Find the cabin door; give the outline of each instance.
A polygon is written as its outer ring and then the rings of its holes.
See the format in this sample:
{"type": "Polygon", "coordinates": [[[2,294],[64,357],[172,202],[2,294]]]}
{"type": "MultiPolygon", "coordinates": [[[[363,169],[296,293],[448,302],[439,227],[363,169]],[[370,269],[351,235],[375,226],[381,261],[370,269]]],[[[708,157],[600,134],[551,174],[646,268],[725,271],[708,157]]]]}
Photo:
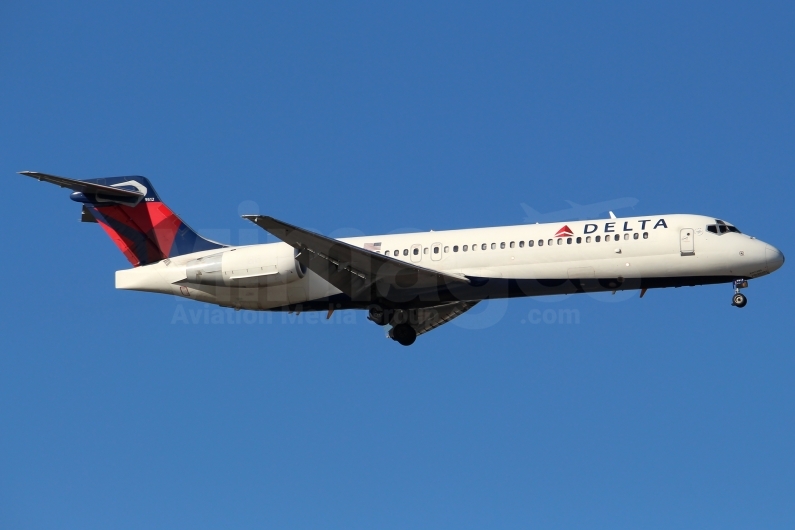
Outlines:
{"type": "Polygon", "coordinates": [[[694,255],[694,230],[691,228],[685,228],[680,230],[680,251],[681,255],[694,255]]]}

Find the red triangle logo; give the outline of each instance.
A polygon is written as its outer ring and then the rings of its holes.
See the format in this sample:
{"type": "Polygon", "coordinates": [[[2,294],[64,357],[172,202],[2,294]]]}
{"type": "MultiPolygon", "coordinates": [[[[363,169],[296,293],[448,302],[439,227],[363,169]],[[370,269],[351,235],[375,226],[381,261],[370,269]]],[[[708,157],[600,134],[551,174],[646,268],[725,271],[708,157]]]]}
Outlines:
{"type": "Polygon", "coordinates": [[[564,225],[555,235],[555,237],[566,237],[574,235],[570,228],[566,225],[564,225]]]}

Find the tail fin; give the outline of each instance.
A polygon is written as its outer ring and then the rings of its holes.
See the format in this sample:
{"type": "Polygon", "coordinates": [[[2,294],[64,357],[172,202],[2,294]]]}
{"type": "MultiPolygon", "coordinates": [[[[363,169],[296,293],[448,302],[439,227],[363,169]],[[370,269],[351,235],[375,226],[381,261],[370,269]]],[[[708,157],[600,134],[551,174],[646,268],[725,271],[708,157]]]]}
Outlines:
{"type": "Polygon", "coordinates": [[[71,199],[84,204],[81,221],[97,221],[134,267],[145,265],[169,258],[200,251],[221,248],[225,246],[202,237],[181,220],[175,213],[162,202],[148,179],[140,176],[116,177],[100,179],[76,180],[33,172],[22,172],[22,174],[72,189],[71,199]]]}

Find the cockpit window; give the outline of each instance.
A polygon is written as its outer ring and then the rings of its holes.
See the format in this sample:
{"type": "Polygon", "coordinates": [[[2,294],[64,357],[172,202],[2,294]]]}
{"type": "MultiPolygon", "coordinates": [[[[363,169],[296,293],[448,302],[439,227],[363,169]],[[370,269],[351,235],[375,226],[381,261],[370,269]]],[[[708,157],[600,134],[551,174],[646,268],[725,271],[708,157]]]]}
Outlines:
{"type": "Polygon", "coordinates": [[[721,220],[716,219],[716,224],[708,225],[707,230],[712,233],[719,234],[723,234],[731,232],[736,233],[742,233],[736,227],[725,222],[721,220]]]}

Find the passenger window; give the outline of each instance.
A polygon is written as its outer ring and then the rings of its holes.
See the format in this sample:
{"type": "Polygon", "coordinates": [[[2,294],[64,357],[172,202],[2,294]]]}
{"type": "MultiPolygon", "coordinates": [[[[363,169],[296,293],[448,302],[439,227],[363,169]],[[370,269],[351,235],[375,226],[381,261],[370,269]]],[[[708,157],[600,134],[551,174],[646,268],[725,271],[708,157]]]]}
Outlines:
{"type": "Polygon", "coordinates": [[[549,246],[551,246],[553,244],[553,240],[552,239],[548,239],[547,244],[549,246]]]}
{"type": "Polygon", "coordinates": [[[560,245],[561,245],[563,241],[562,238],[558,238],[557,240],[557,244],[560,245]]]}
{"type": "Polygon", "coordinates": [[[390,255],[390,251],[386,250],[385,252],[385,256],[389,256],[390,255]]]}
{"type": "Polygon", "coordinates": [[[624,240],[629,240],[629,235],[630,234],[626,233],[624,235],[624,240]]]}
{"type": "Polygon", "coordinates": [[[639,240],[639,233],[634,233],[633,235],[633,239],[637,240],[638,238],[639,240]]]}
{"type": "Polygon", "coordinates": [[[485,243],[481,245],[481,249],[483,250],[487,250],[487,243],[486,245],[485,243]]]}
{"type": "Polygon", "coordinates": [[[579,244],[583,243],[582,242],[582,238],[581,237],[577,237],[576,239],[576,243],[579,244]]]}
{"type": "Polygon", "coordinates": [[[444,253],[449,253],[449,246],[445,246],[443,250],[444,253]]]}
{"type": "Polygon", "coordinates": [[[494,250],[496,249],[496,243],[492,243],[491,245],[491,249],[494,250]]]}
{"type": "Polygon", "coordinates": [[[437,246],[433,247],[433,252],[434,254],[438,254],[440,249],[438,248],[440,247],[437,246]]]}
{"type": "Polygon", "coordinates": [[[467,252],[468,250],[468,245],[463,245],[463,249],[462,247],[463,252],[467,252]]]}
{"type": "Polygon", "coordinates": [[[543,246],[544,242],[543,240],[539,240],[538,242],[538,246],[543,246]]]}
{"type": "Polygon", "coordinates": [[[585,241],[586,243],[590,243],[591,241],[591,236],[587,236],[585,241]]]}
{"type": "Polygon", "coordinates": [[[510,242],[509,246],[511,247],[509,248],[515,248],[515,242],[511,241],[513,242],[510,242]]]}
{"type": "Polygon", "coordinates": [[[648,232],[644,232],[643,234],[643,238],[646,239],[648,239],[648,232]]]}
{"type": "Polygon", "coordinates": [[[503,249],[507,248],[506,247],[505,242],[501,242],[500,244],[500,248],[503,249]]]}
{"type": "Polygon", "coordinates": [[[428,254],[428,250],[429,250],[427,247],[423,249],[423,254],[427,254],[426,255],[428,254]]]}
{"type": "Polygon", "coordinates": [[[567,244],[572,244],[572,238],[568,237],[570,238],[567,238],[567,244]]]}
{"type": "Polygon", "coordinates": [[[534,246],[534,242],[535,241],[531,240],[527,242],[529,247],[533,247],[534,246]]]}
{"type": "Polygon", "coordinates": [[[524,241],[520,241],[519,244],[519,248],[524,248],[524,241]]]}
{"type": "Polygon", "coordinates": [[[393,254],[396,257],[400,256],[399,255],[399,250],[395,250],[393,254]]]}
{"type": "Polygon", "coordinates": [[[595,242],[597,242],[597,243],[601,241],[601,236],[597,235],[596,237],[595,235],[595,242]]]}
{"type": "Polygon", "coordinates": [[[456,244],[454,247],[453,245],[453,252],[458,252],[459,248],[456,244]]]}
{"type": "Polygon", "coordinates": [[[413,254],[415,255],[419,255],[419,248],[414,248],[413,250],[413,254]]]}
{"type": "Polygon", "coordinates": [[[403,251],[403,255],[406,256],[408,256],[409,252],[408,249],[404,249],[403,251]]]}

